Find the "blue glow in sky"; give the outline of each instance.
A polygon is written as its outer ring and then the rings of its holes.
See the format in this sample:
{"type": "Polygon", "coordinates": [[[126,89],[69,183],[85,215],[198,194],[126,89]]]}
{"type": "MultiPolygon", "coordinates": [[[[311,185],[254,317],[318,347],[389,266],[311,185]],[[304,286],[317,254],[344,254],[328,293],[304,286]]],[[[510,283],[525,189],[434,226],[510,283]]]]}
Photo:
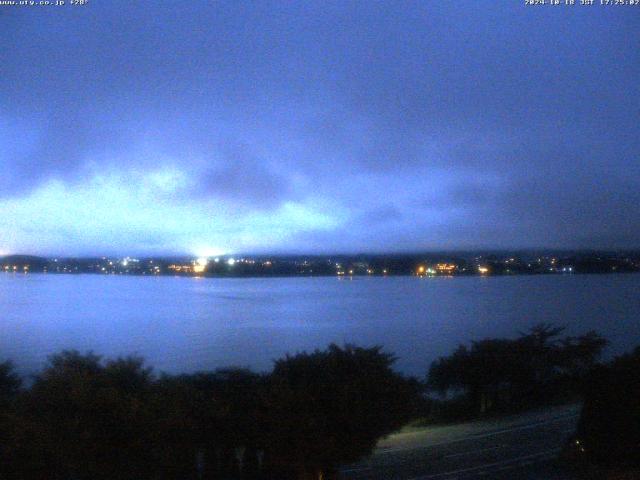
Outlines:
{"type": "Polygon", "coordinates": [[[525,7],[522,2],[154,2],[153,9],[141,2],[91,2],[85,7],[3,8],[0,17],[0,253],[23,252],[57,255],[270,252],[396,251],[430,249],[552,247],[630,248],[640,246],[640,49],[640,9],[632,7],[525,7]]]}

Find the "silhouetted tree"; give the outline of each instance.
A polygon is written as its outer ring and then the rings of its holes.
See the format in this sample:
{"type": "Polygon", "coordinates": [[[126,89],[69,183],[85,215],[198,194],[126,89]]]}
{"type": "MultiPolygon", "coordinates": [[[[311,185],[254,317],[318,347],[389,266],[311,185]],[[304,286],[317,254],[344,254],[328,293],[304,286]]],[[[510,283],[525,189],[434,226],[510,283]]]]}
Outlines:
{"type": "Polygon", "coordinates": [[[371,452],[378,439],[400,427],[410,418],[419,396],[419,382],[402,377],[391,369],[395,358],[378,348],[339,347],[332,345],[325,351],[289,356],[276,362],[272,375],[258,375],[247,370],[234,368],[186,375],[156,377],[140,358],[133,357],[105,360],[95,354],[66,351],[50,357],[48,363],[29,388],[20,391],[20,382],[9,363],[0,364],[0,478],[10,480],[50,479],[55,480],[179,480],[222,478],[248,479],[269,478],[275,479],[331,477],[340,465],[353,461],[371,452]]]}
{"type": "Polygon", "coordinates": [[[12,430],[15,425],[15,415],[13,414],[14,402],[19,393],[22,382],[20,377],[15,373],[12,362],[6,361],[0,364],[0,478],[6,477],[9,472],[7,462],[12,453],[11,448],[12,430]]]}
{"type": "Polygon", "coordinates": [[[590,331],[583,335],[576,337],[567,337],[561,340],[559,365],[563,372],[569,376],[578,378],[583,377],[589,372],[601,355],[608,342],[602,337],[594,331],[590,331]]]}
{"type": "Polygon", "coordinates": [[[513,385],[520,383],[519,375],[526,368],[516,346],[513,341],[497,339],[472,342],[470,350],[461,345],[452,356],[441,358],[432,364],[429,374],[429,385],[443,393],[450,390],[461,390],[465,391],[473,405],[478,405],[482,412],[490,409],[497,400],[498,392],[505,390],[510,393],[513,385]]]}
{"type": "Polygon", "coordinates": [[[393,356],[383,352],[380,347],[364,348],[331,345],[327,350],[289,356],[276,362],[271,378],[268,400],[269,442],[266,446],[270,464],[282,472],[288,471],[299,478],[331,478],[340,465],[355,461],[370,453],[379,439],[399,428],[409,420],[418,398],[418,384],[392,371],[393,356]]]}
{"type": "Polygon", "coordinates": [[[517,339],[489,339],[472,342],[470,348],[462,345],[450,356],[441,358],[432,363],[428,375],[428,386],[442,393],[459,390],[466,394],[473,409],[478,409],[481,413],[500,405],[524,405],[545,400],[558,390],[560,382],[566,385],[579,383],[599,357],[608,342],[593,331],[579,337],[557,338],[564,329],[543,323],[535,326],[517,339]]]}
{"type": "Polygon", "coordinates": [[[48,366],[36,379],[30,390],[26,392],[18,412],[21,418],[21,427],[16,433],[15,465],[23,470],[17,473],[18,478],[78,479],[109,479],[150,478],[150,468],[154,463],[149,434],[154,431],[154,417],[147,407],[151,389],[150,370],[144,367],[141,359],[135,358],[120,359],[102,364],[100,357],[92,354],[81,355],[73,350],[50,357],[48,366]]]}
{"type": "Polygon", "coordinates": [[[9,403],[15,398],[19,391],[22,384],[22,381],[14,369],[13,363],[9,361],[4,362],[0,363],[0,412],[7,407],[9,403]]]}
{"type": "Polygon", "coordinates": [[[640,346],[632,353],[619,357],[607,365],[598,367],[589,375],[584,394],[585,398],[577,431],[578,450],[591,462],[609,465],[623,466],[627,465],[640,466],[640,346]]]}
{"type": "Polygon", "coordinates": [[[192,465],[196,463],[202,475],[240,475],[241,471],[245,477],[256,470],[256,456],[263,443],[262,397],[265,381],[264,377],[244,369],[231,368],[174,377],[164,377],[160,382],[160,389],[163,400],[176,406],[166,421],[165,429],[176,432],[174,438],[183,438],[182,450],[187,451],[192,465]]]}
{"type": "Polygon", "coordinates": [[[157,423],[153,438],[158,458],[158,468],[163,474],[158,478],[179,479],[184,479],[194,478],[197,473],[198,467],[196,463],[198,452],[203,448],[207,441],[203,433],[211,422],[209,409],[204,394],[196,389],[182,376],[176,377],[163,375],[156,384],[156,394],[153,398],[153,409],[157,414],[157,423]]]}

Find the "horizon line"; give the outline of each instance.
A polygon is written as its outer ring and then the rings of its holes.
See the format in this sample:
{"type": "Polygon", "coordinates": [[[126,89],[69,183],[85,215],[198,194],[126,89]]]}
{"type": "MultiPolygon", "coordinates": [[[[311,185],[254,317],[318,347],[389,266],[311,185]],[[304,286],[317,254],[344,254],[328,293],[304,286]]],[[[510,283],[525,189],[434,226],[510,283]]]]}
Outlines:
{"type": "Polygon", "coordinates": [[[528,253],[640,253],[640,247],[611,248],[581,247],[515,247],[509,248],[485,247],[469,248],[429,249],[346,252],[347,251],[321,252],[288,252],[284,251],[262,252],[223,253],[216,255],[200,255],[192,253],[130,253],[126,254],[118,253],[84,254],[43,254],[22,252],[18,253],[0,253],[0,258],[11,257],[37,257],[47,259],[86,259],[114,257],[119,258],[202,258],[257,257],[346,257],[369,256],[405,256],[428,255],[463,254],[528,253]]]}

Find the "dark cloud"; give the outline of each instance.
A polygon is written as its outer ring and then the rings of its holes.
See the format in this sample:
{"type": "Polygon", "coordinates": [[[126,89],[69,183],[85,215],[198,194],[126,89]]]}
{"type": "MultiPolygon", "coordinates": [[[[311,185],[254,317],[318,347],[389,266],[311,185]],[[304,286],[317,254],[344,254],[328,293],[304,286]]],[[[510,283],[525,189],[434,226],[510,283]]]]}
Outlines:
{"type": "MultiPolygon", "coordinates": [[[[56,179],[70,181],[76,180],[89,162],[107,163],[127,152],[127,148],[135,145],[129,132],[119,127],[117,123],[112,121],[105,124],[92,124],[86,120],[90,115],[69,111],[64,113],[57,112],[49,117],[31,120],[35,138],[27,149],[16,154],[11,154],[5,151],[5,155],[0,154],[0,164],[5,172],[4,178],[0,185],[0,198],[15,195],[25,195],[49,179],[56,179]]],[[[25,133],[14,130],[10,133],[12,137],[8,142],[19,142],[25,133]]]]}
{"type": "Polygon", "coordinates": [[[355,222],[361,224],[366,228],[382,225],[387,226],[399,223],[403,218],[402,211],[397,207],[393,205],[385,205],[381,207],[369,209],[358,216],[355,222]]]}
{"type": "Polygon", "coordinates": [[[501,200],[508,219],[529,233],[531,240],[556,246],[571,244],[581,247],[620,248],[627,241],[627,246],[640,244],[640,182],[636,179],[617,178],[613,175],[605,173],[596,173],[568,172],[564,175],[556,176],[533,174],[514,183],[501,200]]]}
{"type": "Polygon", "coordinates": [[[486,181],[482,182],[469,178],[470,179],[459,180],[454,184],[438,192],[431,193],[425,192],[426,198],[419,202],[420,206],[427,209],[448,209],[465,210],[474,209],[478,210],[486,207],[495,208],[499,205],[498,201],[502,194],[503,187],[495,182],[486,181]]]}
{"type": "Polygon", "coordinates": [[[220,199],[233,202],[241,206],[247,206],[257,209],[272,209],[277,207],[283,202],[293,197],[293,187],[288,178],[270,168],[266,161],[259,158],[245,145],[226,146],[220,158],[213,166],[206,167],[198,181],[197,193],[206,197],[220,199]]]}
{"type": "MultiPolygon", "coordinates": [[[[53,178],[74,189],[102,171],[149,172],[170,168],[188,175],[187,187],[173,195],[176,204],[196,210],[205,202],[236,205],[245,214],[271,214],[290,204],[332,218],[335,225],[351,222],[351,230],[303,227],[300,234],[292,224],[278,226],[282,248],[430,248],[460,246],[520,246],[543,243],[555,246],[638,246],[640,234],[637,219],[640,137],[636,134],[640,106],[636,81],[640,74],[640,53],[631,46],[640,40],[640,18],[629,10],[600,7],[526,8],[518,2],[502,5],[481,1],[463,6],[445,2],[322,2],[291,5],[280,2],[160,3],[152,11],[138,3],[124,1],[74,9],[13,9],[0,15],[0,170],[0,202],[30,196],[53,178]]],[[[152,233],[145,227],[146,237],[133,241],[145,246],[152,233]]],[[[0,223],[11,216],[0,209],[0,223]]]]}

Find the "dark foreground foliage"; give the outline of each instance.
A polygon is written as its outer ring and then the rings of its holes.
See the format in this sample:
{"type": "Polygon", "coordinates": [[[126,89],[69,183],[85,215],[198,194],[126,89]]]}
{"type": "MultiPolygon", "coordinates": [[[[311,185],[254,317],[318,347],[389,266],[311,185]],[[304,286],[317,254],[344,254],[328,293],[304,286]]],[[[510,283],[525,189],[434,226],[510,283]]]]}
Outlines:
{"type": "Polygon", "coordinates": [[[8,363],[0,364],[0,479],[96,480],[241,478],[245,479],[332,478],[340,465],[369,454],[379,438],[397,429],[410,419],[419,400],[419,384],[394,372],[391,367],[395,359],[378,348],[339,347],[332,344],[327,350],[289,356],[276,362],[272,374],[260,375],[241,369],[230,369],[179,376],[155,376],[139,357],[104,361],[99,356],[69,351],[53,356],[29,389],[20,390],[20,381],[8,363]]]}
{"type": "Polygon", "coordinates": [[[462,345],[450,356],[441,358],[432,364],[428,374],[428,384],[430,388],[443,394],[454,394],[452,399],[440,403],[441,413],[456,418],[470,417],[493,411],[515,410],[548,403],[559,397],[580,393],[584,380],[597,361],[607,343],[604,338],[592,331],[578,337],[559,337],[564,328],[541,323],[515,339],[489,339],[472,342],[470,347],[462,345]]]}
{"type": "Polygon", "coordinates": [[[586,384],[584,403],[578,427],[574,448],[583,455],[589,462],[607,466],[619,466],[640,467],[640,346],[632,353],[619,357],[609,364],[597,367],[586,384]]]}

